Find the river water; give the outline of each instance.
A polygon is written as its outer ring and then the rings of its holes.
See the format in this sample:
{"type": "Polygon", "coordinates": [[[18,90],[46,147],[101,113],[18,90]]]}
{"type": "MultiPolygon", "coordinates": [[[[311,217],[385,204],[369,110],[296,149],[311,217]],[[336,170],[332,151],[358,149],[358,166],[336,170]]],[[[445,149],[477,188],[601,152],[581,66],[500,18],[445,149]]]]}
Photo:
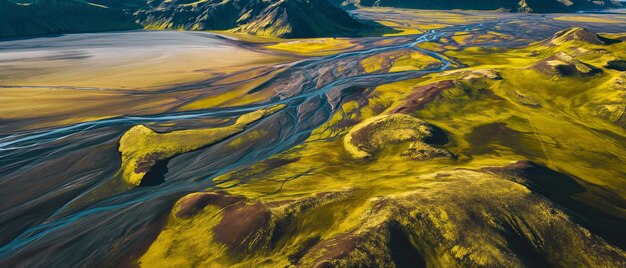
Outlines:
{"type": "MultiPolygon", "coordinates": [[[[0,137],[0,260],[0,267],[21,266],[71,267],[80,266],[115,266],[136,258],[157,235],[174,202],[186,194],[211,188],[211,180],[219,175],[273,156],[305,141],[313,130],[325,123],[346,101],[357,99],[369,89],[380,85],[419,77],[453,68],[453,62],[438,53],[418,48],[417,43],[433,42],[459,31],[480,30],[488,31],[504,21],[492,21],[445,28],[406,38],[389,46],[375,47],[328,56],[306,59],[281,66],[285,70],[251,91],[269,90],[275,93],[271,99],[252,105],[137,116],[121,116],[59,127],[18,132],[0,137]],[[174,157],[160,168],[160,179],[130,190],[114,182],[120,165],[116,142],[122,134],[134,125],[187,120],[233,118],[241,114],[284,103],[284,109],[252,125],[241,134],[206,148],[174,157]],[[437,59],[441,63],[432,69],[391,73],[366,73],[358,68],[360,60],[368,56],[395,50],[415,50],[437,59]],[[260,139],[251,139],[238,147],[226,146],[231,140],[248,136],[259,129],[267,135],[260,139]]],[[[29,57],[71,56],[67,51],[102,50],[103,44],[131,54],[136,50],[163,52],[183,44],[192,47],[213,47],[218,54],[220,49],[229,49],[233,41],[227,41],[219,36],[203,33],[134,31],[118,33],[84,34],[5,41],[0,44],[0,61],[13,61],[29,57]]]]}

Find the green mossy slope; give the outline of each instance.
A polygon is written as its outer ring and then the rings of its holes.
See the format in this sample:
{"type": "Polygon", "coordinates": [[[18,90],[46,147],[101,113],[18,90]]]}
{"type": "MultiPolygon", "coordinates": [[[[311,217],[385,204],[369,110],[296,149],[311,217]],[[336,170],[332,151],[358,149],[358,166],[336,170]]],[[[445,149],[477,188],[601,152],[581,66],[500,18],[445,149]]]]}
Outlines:
{"type": "MultiPolygon", "coordinates": [[[[626,58],[626,44],[616,39],[596,38],[587,30],[578,28],[559,33],[549,40],[514,49],[472,47],[448,51],[444,54],[469,67],[385,85],[363,94],[362,99],[348,102],[323,126],[316,130],[306,142],[272,158],[215,178],[215,189],[189,195],[175,205],[166,227],[138,263],[145,266],[174,261],[173,266],[191,267],[204,265],[249,267],[306,266],[322,267],[419,265],[429,267],[505,266],[510,267],[623,267],[626,263],[626,232],[621,228],[626,222],[626,166],[626,130],[621,123],[626,100],[623,72],[605,67],[609,62],[626,58]],[[405,152],[413,150],[440,150],[454,157],[411,158],[405,152]],[[549,73],[537,65],[555,67],[549,73]]],[[[452,45],[449,39],[440,45],[452,45]]]]}

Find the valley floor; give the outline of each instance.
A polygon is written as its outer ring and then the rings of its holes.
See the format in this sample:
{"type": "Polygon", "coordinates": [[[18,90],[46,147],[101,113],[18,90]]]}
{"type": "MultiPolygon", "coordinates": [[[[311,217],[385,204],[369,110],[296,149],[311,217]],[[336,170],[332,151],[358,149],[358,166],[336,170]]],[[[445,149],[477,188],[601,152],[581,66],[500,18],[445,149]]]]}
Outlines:
{"type": "Polygon", "coordinates": [[[274,39],[225,32],[141,31],[65,35],[0,41],[0,262],[0,266],[105,266],[136,265],[148,267],[259,266],[407,266],[448,267],[459,266],[547,266],[624,267],[626,259],[626,77],[626,13],[583,14],[511,14],[465,11],[429,11],[375,8],[352,11],[355,17],[373,20],[387,27],[364,32],[360,38],[274,39]]]}

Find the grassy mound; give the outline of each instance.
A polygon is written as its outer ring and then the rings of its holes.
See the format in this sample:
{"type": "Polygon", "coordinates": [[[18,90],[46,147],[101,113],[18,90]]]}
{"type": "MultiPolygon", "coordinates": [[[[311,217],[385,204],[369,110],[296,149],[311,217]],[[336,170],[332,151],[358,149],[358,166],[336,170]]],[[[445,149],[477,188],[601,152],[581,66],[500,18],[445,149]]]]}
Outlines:
{"type": "Polygon", "coordinates": [[[132,185],[138,186],[146,174],[156,165],[160,162],[180,154],[190,152],[215,143],[241,132],[250,124],[281,109],[281,105],[246,114],[237,119],[235,123],[229,126],[216,128],[181,130],[165,133],[158,133],[151,129],[143,125],[135,126],[123,134],[120,140],[119,150],[122,155],[122,166],[120,171],[125,181],[132,185]]]}
{"type": "Polygon", "coordinates": [[[370,159],[374,157],[376,153],[393,144],[408,143],[408,147],[400,154],[412,159],[430,159],[443,157],[450,158],[451,154],[444,150],[438,149],[426,144],[427,141],[436,141],[447,140],[444,133],[435,127],[411,116],[402,114],[392,114],[390,115],[383,115],[371,118],[353,127],[344,138],[344,148],[356,159],[370,159]]]}

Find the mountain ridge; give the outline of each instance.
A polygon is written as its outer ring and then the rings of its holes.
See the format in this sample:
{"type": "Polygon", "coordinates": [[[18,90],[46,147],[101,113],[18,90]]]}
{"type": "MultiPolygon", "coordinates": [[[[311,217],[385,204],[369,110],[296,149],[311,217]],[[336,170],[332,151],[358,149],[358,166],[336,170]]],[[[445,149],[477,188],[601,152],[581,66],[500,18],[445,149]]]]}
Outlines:
{"type": "Polygon", "coordinates": [[[243,0],[207,0],[190,4],[185,1],[152,1],[150,9],[140,10],[135,13],[138,22],[150,28],[165,29],[206,30],[232,30],[265,36],[280,37],[315,37],[350,34],[360,30],[363,26],[344,11],[323,0],[274,0],[270,1],[256,0],[247,1],[243,0]]]}
{"type": "Polygon", "coordinates": [[[134,22],[134,20],[123,13],[93,4],[89,4],[77,1],[50,0],[42,1],[36,1],[29,4],[20,4],[6,0],[0,0],[0,38],[40,35],[69,33],[137,29],[142,27],[134,22]]]}
{"type": "Polygon", "coordinates": [[[580,10],[601,9],[621,6],[620,2],[613,0],[479,0],[469,2],[460,0],[439,0],[435,1],[423,0],[198,0],[132,0],[128,1],[102,0],[85,1],[77,0],[0,0],[0,38],[54,34],[138,29],[143,28],[189,30],[227,30],[263,36],[290,38],[300,38],[354,35],[365,28],[362,22],[358,21],[344,10],[359,7],[386,7],[432,9],[466,9],[545,13],[550,12],[575,12],[580,10]]]}
{"type": "Polygon", "coordinates": [[[204,0],[199,1],[179,0],[166,1],[160,0],[135,0],[129,1],[97,0],[90,2],[75,0],[37,0],[33,1],[21,0],[0,0],[0,38],[53,34],[148,28],[159,29],[200,30],[230,30],[274,37],[313,37],[350,35],[363,29],[363,25],[353,18],[345,11],[324,0],[204,0]]]}
{"type": "Polygon", "coordinates": [[[459,9],[482,10],[495,10],[513,12],[536,13],[553,13],[562,12],[569,13],[583,10],[600,9],[622,6],[619,1],[611,0],[599,0],[595,1],[589,0],[476,0],[472,1],[456,0],[391,0],[332,0],[335,5],[346,7],[389,7],[404,8],[427,9],[459,9]]]}

